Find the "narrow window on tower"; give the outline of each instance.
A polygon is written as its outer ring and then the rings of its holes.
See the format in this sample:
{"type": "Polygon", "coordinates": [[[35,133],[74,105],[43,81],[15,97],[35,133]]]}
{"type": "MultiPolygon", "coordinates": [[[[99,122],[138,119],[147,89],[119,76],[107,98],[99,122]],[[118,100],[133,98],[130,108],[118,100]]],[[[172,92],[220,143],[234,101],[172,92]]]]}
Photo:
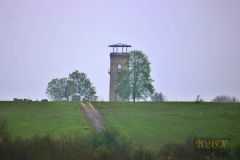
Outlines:
{"type": "Polygon", "coordinates": [[[118,64],[117,67],[119,70],[122,69],[122,64],[118,64]]]}

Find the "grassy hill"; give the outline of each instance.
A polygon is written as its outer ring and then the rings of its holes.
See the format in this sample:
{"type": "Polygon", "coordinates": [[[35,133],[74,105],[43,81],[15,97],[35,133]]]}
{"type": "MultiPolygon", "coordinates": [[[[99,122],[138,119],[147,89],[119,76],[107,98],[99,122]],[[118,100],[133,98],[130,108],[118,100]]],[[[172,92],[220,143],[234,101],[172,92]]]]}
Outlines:
{"type": "MultiPolygon", "coordinates": [[[[208,103],[194,104],[196,103],[172,102],[159,103],[149,102],[128,103],[104,102],[94,102],[93,105],[99,110],[108,126],[116,129],[123,135],[129,137],[135,143],[142,144],[151,149],[158,149],[165,144],[170,143],[180,143],[185,141],[188,136],[196,136],[210,138],[231,138],[233,143],[240,143],[240,103],[208,103]]],[[[10,133],[15,136],[19,136],[28,137],[36,134],[39,135],[43,135],[50,134],[56,137],[63,135],[61,134],[68,135],[73,134],[84,135],[93,131],[81,113],[79,107],[79,103],[61,102],[0,102],[0,118],[8,120],[8,125],[10,133]]]]}
{"type": "Polygon", "coordinates": [[[88,124],[80,112],[79,103],[59,102],[0,102],[0,119],[6,119],[8,123],[8,128],[11,134],[15,136],[29,137],[34,135],[38,135],[43,136],[49,134],[54,135],[52,136],[58,137],[62,135],[77,134],[84,135],[88,133],[90,128],[88,124]]]}
{"type": "Polygon", "coordinates": [[[240,103],[200,103],[202,104],[180,102],[152,103],[143,102],[139,103],[103,103],[98,102],[93,104],[102,114],[108,125],[120,131],[124,135],[129,136],[136,144],[143,144],[147,147],[153,149],[157,149],[167,143],[180,143],[185,141],[190,136],[194,136],[210,138],[230,138],[232,139],[231,143],[240,143],[240,103]]]}

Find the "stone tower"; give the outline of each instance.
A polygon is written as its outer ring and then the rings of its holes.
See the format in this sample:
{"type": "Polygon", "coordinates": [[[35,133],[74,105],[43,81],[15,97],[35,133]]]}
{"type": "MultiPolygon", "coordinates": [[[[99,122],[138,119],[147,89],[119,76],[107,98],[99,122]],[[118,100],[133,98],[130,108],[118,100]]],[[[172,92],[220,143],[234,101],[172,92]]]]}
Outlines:
{"type": "Polygon", "coordinates": [[[124,64],[126,64],[126,62],[128,54],[128,47],[131,47],[131,45],[121,44],[123,43],[119,43],[117,44],[110,45],[107,47],[112,47],[113,50],[112,51],[110,54],[110,68],[109,72],[110,76],[110,80],[109,97],[109,101],[121,101],[121,98],[117,95],[116,91],[117,87],[117,80],[118,72],[124,67],[128,67],[124,64]]]}

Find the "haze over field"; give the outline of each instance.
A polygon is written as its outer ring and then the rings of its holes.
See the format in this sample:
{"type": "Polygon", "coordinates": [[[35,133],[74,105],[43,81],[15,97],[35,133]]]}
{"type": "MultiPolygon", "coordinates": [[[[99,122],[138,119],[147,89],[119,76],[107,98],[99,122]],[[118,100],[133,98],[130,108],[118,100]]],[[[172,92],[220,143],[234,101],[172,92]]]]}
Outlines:
{"type": "Polygon", "coordinates": [[[211,100],[215,95],[226,94],[240,98],[240,71],[240,44],[240,0],[234,0],[175,0],[167,1],[151,0],[147,1],[127,0],[118,1],[102,0],[91,1],[87,0],[73,1],[64,0],[60,1],[55,0],[51,1],[45,0],[40,1],[34,0],[0,0],[0,100],[11,100],[13,97],[39,99],[47,97],[45,93],[48,82],[54,78],[66,76],[74,70],[87,73],[90,79],[97,88],[97,94],[101,99],[108,100],[109,84],[108,70],[110,61],[109,54],[111,50],[108,45],[120,42],[132,45],[132,49],[142,50],[150,59],[152,70],[152,76],[156,89],[164,93],[169,100],[194,100],[199,93],[204,100],[211,100]]]}

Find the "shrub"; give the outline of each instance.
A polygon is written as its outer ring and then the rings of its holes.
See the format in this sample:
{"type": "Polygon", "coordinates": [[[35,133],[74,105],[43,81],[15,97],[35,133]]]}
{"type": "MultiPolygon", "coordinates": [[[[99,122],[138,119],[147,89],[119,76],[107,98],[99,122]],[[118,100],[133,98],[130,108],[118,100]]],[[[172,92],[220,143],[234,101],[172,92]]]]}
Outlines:
{"type": "Polygon", "coordinates": [[[7,126],[6,121],[0,121],[0,155],[1,160],[5,160],[6,159],[10,160],[14,159],[19,160],[29,160],[33,159],[40,160],[89,160],[113,160],[111,159],[122,160],[135,159],[138,157],[137,159],[151,160],[152,155],[143,148],[141,150],[135,149],[127,139],[123,137],[119,136],[118,132],[112,129],[106,130],[100,133],[93,133],[85,137],[73,136],[63,136],[58,139],[56,139],[48,135],[44,137],[35,136],[30,138],[24,139],[20,137],[11,138],[7,131],[7,126]]]}
{"type": "Polygon", "coordinates": [[[164,95],[160,92],[158,93],[159,92],[155,92],[155,93],[151,95],[151,100],[154,101],[166,101],[166,96],[164,95]]]}
{"type": "Polygon", "coordinates": [[[40,101],[44,102],[48,102],[48,100],[47,99],[43,99],[40,101]]]}
{"type": "MultiPolygon", "coordinates": [[[[108,129],[100,133],[93,133],[90,135],[84,137],[76,136],[63,136],[57,139],[47,135],[45,137],[41,137],[35,136],[30,138],[24,139],[20,137],[11,137],[7,130],[7,122],[0,119],[0,160],[33,160],[31,159],[39,160],[156,160],[205,160],[207,155],[209,157],[208,153],[206,154],[193,148],[191,143],[187,144],[170,144],[166,145],[162,148],[158,154],[145,149],[144,147],[140,146],[137,147],[132,145],[129,140],[124,137],[120,136],[118,132],[112,129],[108,129]]],[[[210,158],[214,159],[229,160],[239,160],[240,147],[239,145],[230,152],[232,153],[222,157],[217,155],[218,157],[214,155],[210,155],[210,158]]]]}

